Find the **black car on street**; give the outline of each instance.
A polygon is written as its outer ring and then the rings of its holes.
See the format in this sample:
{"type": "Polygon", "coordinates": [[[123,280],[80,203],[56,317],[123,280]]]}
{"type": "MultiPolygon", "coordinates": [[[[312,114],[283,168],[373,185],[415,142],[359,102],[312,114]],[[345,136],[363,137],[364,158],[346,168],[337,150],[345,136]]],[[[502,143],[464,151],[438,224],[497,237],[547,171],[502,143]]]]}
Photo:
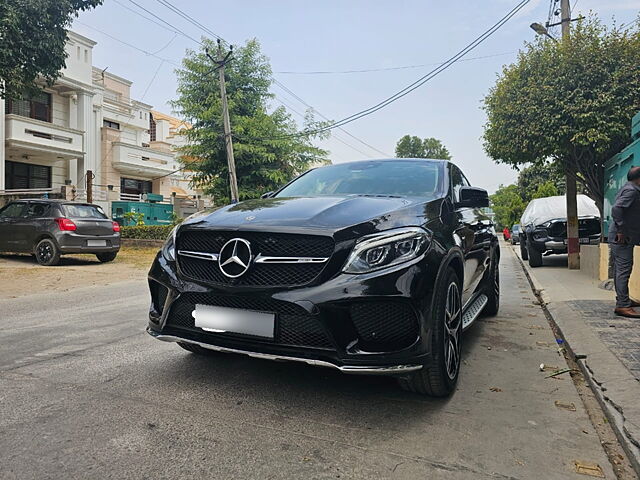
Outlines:
{"type": "Polygon", "coordinates": [[[61,255],[74,253],[95,254],[100,262],[109,262],[115,259],[120,248],[120,225],[110,220],[100,206],[92,204],[50,199],[29,199],[10,202],[0,210],[0,252],[8,252],[31,253],[40,265],[51,266],[58,264],[61,255]]]}
{"type": "Polygon", "coordinates": [[[487,191],[471,186],[458,167],[449,161],[418,159],[391,159],[345,163],[312,169],[275,192],[213,211],[196,214],[177,227],[157,256],[148,275],[152,299],[147,332],[160,340],[174,342],[195,354],[213,351],[239,353],[266,359],[295,361],[338,369],[344,373],[393,375],[408,390],[441,397],[453,392],[460,371],[462,334],[481,314],[495,315],[499,307],[499,247],[494,225],[481,209],[488,206],[487,191]]]}

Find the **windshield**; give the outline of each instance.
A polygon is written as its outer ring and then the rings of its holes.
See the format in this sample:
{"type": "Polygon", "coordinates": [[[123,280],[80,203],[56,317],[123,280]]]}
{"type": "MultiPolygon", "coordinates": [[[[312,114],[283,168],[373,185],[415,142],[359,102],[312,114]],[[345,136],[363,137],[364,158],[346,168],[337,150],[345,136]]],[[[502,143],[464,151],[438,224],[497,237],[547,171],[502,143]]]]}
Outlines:
{"type": "Polygon", "coordinates": [[[67,217],[72,218],[80,218],[103,219],[107,218],[102,208],[98,206],[77,204],[65,204],[64,209],[67,217]]]}
{"type": "Polygon", "coordinates": [[[427,197],[433,196],[439,189],[442,166],[441,162],[425,161],[366,161],[335,165],[319,168],[309,172],[294,181],[279,192],[276,196],[281,197],[351,195],[371,195],[404,197],[408,196],[427,197]]]}

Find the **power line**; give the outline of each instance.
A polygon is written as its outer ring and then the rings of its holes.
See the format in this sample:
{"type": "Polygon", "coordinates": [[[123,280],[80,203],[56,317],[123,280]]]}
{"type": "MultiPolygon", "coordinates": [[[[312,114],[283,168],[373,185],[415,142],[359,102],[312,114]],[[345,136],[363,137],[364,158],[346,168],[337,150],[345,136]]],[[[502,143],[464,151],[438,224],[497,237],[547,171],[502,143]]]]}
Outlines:
{"type": "Polygon", "coordinates": [[[128,1],[158,20],[172,29],[176,32],[198,44],[202,45],[202,43],[186,33],[160,17],[151,11],[146,8],[142,6],[134,0],[128,0],[128,1]]]}
{"type": "MultiPolygon", "coordinates": [[[[446,62],[434,62],[432,63],[400,66],[351,70],[317,71],[276,71],[275,74],[302,75],[320,75],[343,74],[366,73],[374,72],[393,71],[409,69],[416,69],[431,66],[439,66],[446,62]]],[[[501,53],[483,56],[473,57],[459,60],[461,61],[471,61],[508,55],[516,53],[518,51],[510,51],[501,53]]]]}
{"type": "Polygon", "coordinates": [[[468,53],[476,48],[497,31],[523,8],[531,0],[522,0],[505,15],[489,28],[448,60],[411,84],[389,97],[375,105],[337,121],[330,125],[318,129],[305,131],[298,134],[268,138],[288,138],[296,136],[306,136],[316,134],[336,128],[352,122],[376,112],[394,102],[407,95],[450,67],[468,53]]]}
{"type": "MultiPolygon", "coordinates": [[[[159,3],[172,11],[210,35],[227,44],[230,44],[224,38],[214,32],[209,28],[201,23],[166,0],[155,0],[159,3]]],[[[310,105],[275,78],[272,80],[279,86],[293,97],[309,108],[316,112],[318,115],[328,121],[332,121],[316,109],[310,105]]],[[[359,142],[384,156],[391,156],[374,147],[343,129],[341,129],[344,133],[359,142]]]]}

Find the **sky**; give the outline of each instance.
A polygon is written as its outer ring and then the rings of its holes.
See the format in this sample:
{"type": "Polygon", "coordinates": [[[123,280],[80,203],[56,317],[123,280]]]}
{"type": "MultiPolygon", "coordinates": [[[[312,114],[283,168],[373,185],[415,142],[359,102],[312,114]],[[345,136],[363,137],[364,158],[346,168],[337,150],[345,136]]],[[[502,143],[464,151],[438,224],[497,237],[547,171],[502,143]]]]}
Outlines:
{"type": "MultiPolygon", "coordinates": [[[[232,44],[239,45],[254,37],[261,43],[263,53],[270,59],[275,78],[296,96],[274,84],[272,90],[277,96],[274,107],[284,103],[298,122],[308,105],[327,118],[337,120],[374,105],[410,84],[459,51],[519,3],[515,0],[462,0],[454,1],[414,0],[326,0],[319,2],[292,0],[238,0],[231,2],[208,0],[170,0],[172,4],[232,44]],[[283,73],[382,69],[394,67],[412,67],[391,70],[356,73],[283,73]]],[[[513,183],[518,173],[509,167],[494,163],[482,149],[482,132],[486,119],[481,102],[505,65],[514,61],[518,50],[536,34],[528,26],[533,22],[545,23],[551,0],[531,0],[520,12],[492,36],[460,61],[418,89],[387,107],[344,127],[347,132],[375,148],[371,148],[338,130],[328,140],[315,143],[329,150],[333,163],[393,155],[396,141],[406,134],[440,139],[473,184],[494,191],[499,185],[513,183]]],[[[98,42],[93,51],[93,64],[132,81],[132,97],[166,113],[172,113],[169,103],[176,95],[176,77],[174,71],[187,49],[198,48],[194,41],[172,32],[140,7],[144,8],[196,39],[206,34],[155,0],[105,0],[104,5],[79,16],[71,29],[98,42]],[[137,15],[134,10],[151,19],[156,23],[137,15]]],[[[572,0],[573,17],[595,11],[604,22],[622,24],[636,20],[640,11],[640,0],[572,0]]]]}

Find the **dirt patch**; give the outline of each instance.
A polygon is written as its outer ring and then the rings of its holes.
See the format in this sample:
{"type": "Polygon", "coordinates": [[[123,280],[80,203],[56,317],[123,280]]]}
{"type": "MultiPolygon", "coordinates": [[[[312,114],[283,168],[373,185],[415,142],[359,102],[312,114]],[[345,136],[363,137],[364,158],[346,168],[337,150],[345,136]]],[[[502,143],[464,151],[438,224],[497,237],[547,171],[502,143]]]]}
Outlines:
{"type": "Polygon", "coordinates": [[[158,249],[154,247],[148,248],[123,247],[114,261],[109,263],[100,263],[94,255],[67,255],[62,257],[59,265],[52,267],[43,267],[37,264],[34,258],[29,255],[0,255],[0,298],[13,298],[48,291],[67,291],[74,288],[90,286],[96,286],[138,279],[144,280],[158,249]]]}

